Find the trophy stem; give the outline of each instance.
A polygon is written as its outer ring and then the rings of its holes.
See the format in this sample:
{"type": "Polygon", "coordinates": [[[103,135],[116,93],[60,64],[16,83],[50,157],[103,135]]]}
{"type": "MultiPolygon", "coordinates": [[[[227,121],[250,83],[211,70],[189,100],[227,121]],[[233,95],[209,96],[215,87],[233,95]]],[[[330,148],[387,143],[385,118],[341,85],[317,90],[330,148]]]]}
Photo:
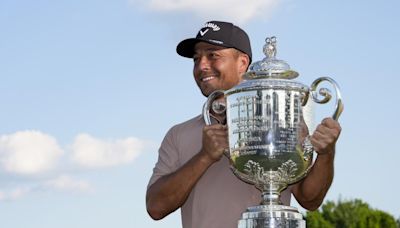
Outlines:
{"type": "Polygon", "coordinates": [[[280,199],[280,195],[283,190],[287,187],[287,184],[285,183],[280,182],[276,183],[272,182],[267,182],[259,189],[263,189],[262,194],[262,200],[261,205],[282,205],[282,203],[280,199]]]}
{"type": "Polygon", "coordinates": [[[238,221],[238,228],[305,228],[305,222],[302,215],[295,207],[287,206],[283,205],[280,200],[280,191],[278,191],[279,187],[271,185],[266,189],[262,193],[262,200],[261,205],[254,206],[247,208],[246,212],[242,213],[242,219],[238,221]]]}
{"type": "Polygon", "coordinates": [[[264,191],[263,193],[262,191],[262,205],[282,205],[281,201],[280,200],[280,194],[278,192],[272,191],[266,192],[268,191],[264,191]]]}

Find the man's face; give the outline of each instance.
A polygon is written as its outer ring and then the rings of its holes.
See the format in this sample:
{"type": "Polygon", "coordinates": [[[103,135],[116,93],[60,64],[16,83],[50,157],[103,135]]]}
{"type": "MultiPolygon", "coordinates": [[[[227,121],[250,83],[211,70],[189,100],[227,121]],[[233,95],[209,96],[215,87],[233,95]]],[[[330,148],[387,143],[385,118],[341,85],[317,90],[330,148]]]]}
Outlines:
{"type": "Polygon", "coordinates": [[[246,70],[249,63],[248,56],[232,48],[227,48],[214,45],[203,42],[198,42],[195,47],[195,53],[193,57],[194,63],[193,73],[195,80],[203,95],[206,96],[210,95],[214,90],[227,90],[238,84],[242,79],[242,75],[246,70]]]}

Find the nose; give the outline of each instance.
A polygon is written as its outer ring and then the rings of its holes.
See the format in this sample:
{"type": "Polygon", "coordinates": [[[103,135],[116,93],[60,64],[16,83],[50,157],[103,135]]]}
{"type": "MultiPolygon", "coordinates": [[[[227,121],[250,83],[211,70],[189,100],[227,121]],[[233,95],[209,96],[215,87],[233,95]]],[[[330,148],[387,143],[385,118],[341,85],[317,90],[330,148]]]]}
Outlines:
{"type": "Polygon", "coordinates": [[[196,68],[201,71],[206,71],[210,69],[210,62],[206,56],[201,56],[195,61],[197,61],[196,64],[196,68]]]}

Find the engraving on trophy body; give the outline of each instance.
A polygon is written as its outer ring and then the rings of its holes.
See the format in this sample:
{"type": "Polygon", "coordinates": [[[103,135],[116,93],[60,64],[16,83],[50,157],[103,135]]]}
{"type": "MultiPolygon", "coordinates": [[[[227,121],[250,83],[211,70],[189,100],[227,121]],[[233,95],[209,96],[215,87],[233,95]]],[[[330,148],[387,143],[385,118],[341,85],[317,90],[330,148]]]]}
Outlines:
{"type": "Polygon", "coordinates": [[[233,94],[230,94],[227,98],[227,123],[229,127],[229,135],[230,155],[234,172],[242,179],[256,185],[260,190],[264,190],[273,183],[279,185],[278,189],[281,191],[289,184],[296,182],[303,176],[305,171],[309,165],[310,160],[305,160],[302,144],[306,135],[302,135],[301,125],[302,117],[301,96],[299,91],[289,91],[281,89],[260,89],[233,94]],[[260,167],[260,175],[258,176],[252,171],[254,163],[260,167]],[[288,174],[285,170],[289,163],[292,168],[288,174]]]}

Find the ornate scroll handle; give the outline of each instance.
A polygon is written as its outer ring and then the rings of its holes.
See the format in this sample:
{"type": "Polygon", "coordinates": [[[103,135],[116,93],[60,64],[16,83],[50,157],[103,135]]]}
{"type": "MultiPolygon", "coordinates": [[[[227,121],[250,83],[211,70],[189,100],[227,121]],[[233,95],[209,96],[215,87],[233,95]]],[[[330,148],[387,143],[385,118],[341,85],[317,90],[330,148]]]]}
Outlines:
{"type": "Polygon", "coordinates": [[[317,94],[317,91],[316,91],[319,84],[324,81],[328,81],[334,87],[336,94],[336,105],[334,114],[332,116],[333,119],[337,121],[342,112],[344,108],[344,106],[342,102],[342,97],[340,91],[339,85],[331,78],[327,77],[320,77],[313,82],[310,89],[310,92],[312,96],[313,101],[317,103],[322,104],[327,103],[331,98],[331,92],[329,89],[325,88],[321,88],[317,94]],[[318,93],[320,96],[321,94],[322,98],[318,98],[318,93]]]}
{"type": "MultiPolygon", "coordinates": [[[[338,84],[331,78],[327,77],[318,78],[311,84],[310,91],[305,94],[302,105],[304,106],[307,102],[310,94],[311,94],[312,100],[317,103],[322,104],[329,102],[332,97],[330,90],[326,88],[322,88],[317,92],[318,87],[321,82],[326,81],[330,83],[334,87],[336,94],[336,104],[335,111],[332,118],[337,121],[342,112],[344,107],[342,102],[342,98],[338,84]],[[322,98],[319,98],[318,95],[322,96],[322,98]]],[[[310,136],[307,136],[303,144],[304,155],[303,158],[306,161],[312,160],[312,156],[314,152],[314,148],[310,140],[310,136]]],[[[310,166],[306,172],[307,173],[309,172],[310,166]]]]}
{"type": "MultiPolygon", "coordinates": [[[[210,125],[212,124],[211,121],[210,111],[212,108],[214,112],[220,114],[224,113],[226,111],[226,107],[217,102],[216,103],[216,99],[225,94],[223,90],[216,90],[208,96],[207,101],[204,103],[202,112],[204,121],[205,121],[206,125],[210,125]]],[[[229,149],[225,149],[224,151],[224,155],[229,159],[230,159],[229,149]]]]}
{"type": "Polygon", "coordinates": [[[214,100],[215,102],[217,98],[223,95],[224,95],[224,91],[220,90],[216,90],[208,96],[207,101],[204,103],[202,112],[204,121],[205,121],[206,125],[211,125],[212,123],[211,124],[210,110],[213,109],[213,111],[220,114],[221,113],[225,112],[225,110],[219,110],[219,108],[215,107],[214,100]]]}

